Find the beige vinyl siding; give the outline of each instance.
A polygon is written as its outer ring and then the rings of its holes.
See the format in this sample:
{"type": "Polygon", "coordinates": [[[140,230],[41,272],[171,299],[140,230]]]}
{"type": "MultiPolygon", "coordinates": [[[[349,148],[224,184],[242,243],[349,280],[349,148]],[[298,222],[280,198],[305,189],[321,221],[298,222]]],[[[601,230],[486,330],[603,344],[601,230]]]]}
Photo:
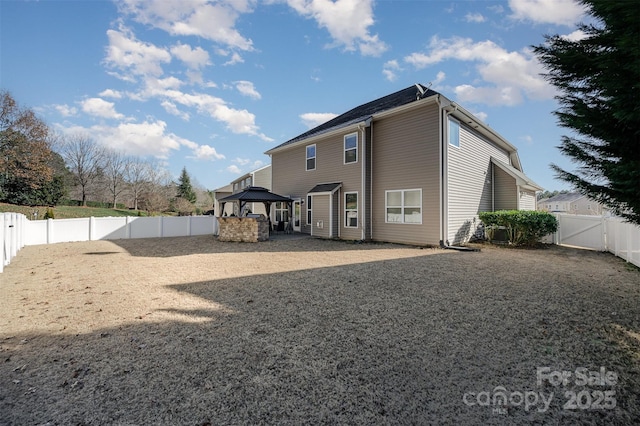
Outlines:
{"type": "MultiPolygon", "coordinates": [[[[337,192],[341,194],[345,191],[361,191],[361,174],[362,132],[358,131],[358,159],[357,163],[344,164],[344,135],[355,132],[353,128],[346,130],[342,133],[322,139],[318,139],[311,143],[316,145],[316,170],[306,171],[306,144],[302,144],[289,149],[272,154],[272,191],[278,194],[296,198],[306,199],[307,194],[315,185],[323,183],[342,182],[343,188],[337,192]]],[[[310,228],[303,219],[301,228],[301,232],[310,234],[310,228]]],[[[302,208],[302,217],[306,219],[306,201],[302,208]]],[[[342,202],[340,202],[340,211],[336,211],[336,215],[343,216],[342,202]]],[[[315,204],[312,209],[314,216],[319,213],[315,204]]],[[[361,223],[361,215],[358,222],[361,223]]]]}
{"type": "Polygon", "coordinates": [[[255,172],[253,175],[253,181],[252,185],[266,188],[271,190],[272,172],[272,167],[267,167],[255,172]]]}
{"type": "MultiPolygon", "coordinates": [[[[464,122],[460,122],[460,146],[457,147],[447,144],[448,159],[447,170],[448,225],[447,238],[450,244],[458,244],[466,242],[473,235],[480,223],[478,217],[479,211],[492,211],[492,201],[491,156],[509,164],[509,157],[507,152],[467,127],[464,122]]],[[[515,202],[515,192],[511,195],[515,202]]]]}
{"type": "Polygon", "coordinates": [[[500,168],[496,166],[493,167],[494,177],[494,210],[514,210],[518,208],[517,203],[517,188],[515,179],[500,168]]]}
{"type": "Polygon", "coordinates": [[[520,190],[520,210],[536,210],[536,193],[532,191],[520,190]]]}
{"type": "Polygon", "coordinates": [[[414,244],[438,244],[439,238],[439,141],[438,107],[435,103],[408,111],[400,115],[390,116],[374,122],[372,132],[372,215],[372,240],[414,244]],[[422,189],[422,224],[402,224],[386,223],[385,190],[422,189]]]}
{"type": "Polygon", "coordinates": [[[331,229],[331,219],[329,211],[330,207],[330,195],[313,195],[312,226],[311,235],[318,237],[329,238],[331,229]]]}

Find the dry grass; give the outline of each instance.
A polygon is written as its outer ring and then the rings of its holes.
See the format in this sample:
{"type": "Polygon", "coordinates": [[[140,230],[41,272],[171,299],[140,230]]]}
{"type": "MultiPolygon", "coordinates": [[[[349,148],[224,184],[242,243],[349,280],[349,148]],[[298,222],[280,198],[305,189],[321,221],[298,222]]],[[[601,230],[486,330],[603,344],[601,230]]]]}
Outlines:
{"type": "Polygon", "coordinates": [[[608,254],[557,247],[541,250],[521,250],[487,247],[476,253],[425,249],[387,244],[355,244],[311,239],[272,241],[255,244],[221,243],[209,236],[202,237],[88,242],[25,247],[0,277],[0,424],[347,424],[511,424],[536,423],[637,424],[640,420],[640,272],[608,254]],[[615,386],[536,385],[536,367],[573,371],[580,366],[596,372],[602,366],[619,375],[615,386]],[[509,393],[531,391],[555,394],[548,411],[511,403],[503,407],[465,405],[464,394],[491,391],[502,385],[509,393]],[[615,390],[615,409],[563,410],[567,391],[585,391],[615,390]]]}

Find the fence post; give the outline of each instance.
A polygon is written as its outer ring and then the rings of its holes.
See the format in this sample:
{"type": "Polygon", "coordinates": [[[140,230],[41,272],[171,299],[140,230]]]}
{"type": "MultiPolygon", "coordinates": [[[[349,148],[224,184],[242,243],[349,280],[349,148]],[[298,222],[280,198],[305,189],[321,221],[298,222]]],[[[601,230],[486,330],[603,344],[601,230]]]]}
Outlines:
{"type": "Polygon", "coordinates": [[[95,228],[96,224],[95,221],[95,217],[91,216],[89,219],[89,224],[88,222],[89,230],[89,241],[93,241],[95,238],[95,228]]]}
{"type": "Polygon", "coordinates": [[[53,229],[54,226],[53,219],[49,218],[47,220],[47,244],[51,244],[52,243],[54,230],[53,229]]]}
{"type": "Polygon", "coordinates": [[[5,224],[5,214],[0,212],[0,243],[2,246],[0,250],[0,273],[2,273],[4,268],[5,262],[6,253],[5,224]]]}
{"type": "Polygon", "coordinates": [[[17,213],[10,213],[10,255],[9,260],[16,256],[17,252],[17,213]]]}

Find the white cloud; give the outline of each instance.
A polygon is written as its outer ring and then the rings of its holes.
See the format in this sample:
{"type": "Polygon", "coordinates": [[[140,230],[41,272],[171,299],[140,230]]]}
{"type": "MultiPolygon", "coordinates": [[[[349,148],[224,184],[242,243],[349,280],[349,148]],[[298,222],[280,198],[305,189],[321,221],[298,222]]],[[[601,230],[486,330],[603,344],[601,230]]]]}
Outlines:
{"type": "Polygon", "coordinates": [[[231,58],[223,64],[225,66],[234,65],[238,63],[244,63],[244,60],[241,55],[236,52],[234,52],[231,56],[231,58]]]}
{"type": "Polygon", "coordinates": [[[120,30],[108,30],[107,35],[109,40],[109,44],[107,48],[106,63],[109,67],[117,69],[125,74],[114,74],[120,78],[129,81],[133,80],[132,76],[159,76],[163,74],[162,64],[171,62],[171,56],[169,52],[163,48],[158,47],[152,44],[139,41],[134,36],[131,31],[121,26],[120,30]]]}
{"type": "Polygon", "coordinates": [[[138,22],[159,28],[173,35],[192,36],[200,37],[237,49],[245,51],[253,50],[253,42],[239,33],[235,27],[236,22],[241,13],[250,13],[255,3],[253,0],[240,0],[220,2],[210,2],[201,0],[195,1],[137,0],[123,0],[117,4],[122,12],[130,15],[138,22]]]}
{"type": "Polygon", "coordinates": [[[227,167],[226,170],[227,171],[234,174],[242,174],[242,170],[237,166],[235,165],[231,165],[227,167]]]}
{"type": "Polygon", "coordinates": [[[525,144],[530,145],[534,144],[533,143],[533,138],[529,135],[524,135],[519,137],[519,140],[522,140],[525,144]]]}
{"type": "Polygon", "coordinates": [[[472,112],[473,115],[478,118],[482,121],[486,123],[487,117],[488,119],[488,114],[484,112],[480,111],[476,112],[472,112]]]}
{"type": "Polygon", "coordinates": [[[300,117],[305,125],[310,129],[315,127],[328,121],[336,117],[338,114],[330,113],[305,113],[300,115],[300,117]]]}
{"type": "Polygon", "coordinates": [[[241,134],[246,134],[256,136],[265,141],[270,142],[274,140],[259,132],[259,128],[255,123],[255,115],[245,110],[241,110],[230,108],[223,99],[206,94],[198,93],[189,94],[176,90],[166,90],[155,94],[169,99],[173,102],[182,105],[195,108],[201,113],[207,114],[213,118],[226,124],[227,128],[234,133],[241,134]]]}
{"type": "Polygon", "coordinates": [[[175,104],[167,100],[161,102],[161,105],[168,113],[181,118],[186,121],[189,121],[190,117],[188,113],[179,110],[175,104]]]}
{"type": "Polygon", "coordinates": [[[236,163],[242,166],[244,166],[250,163],[252,161],[249,159],[245,159],[237,157],[237,158],[233,160],[236,163]]]}
{"type": "Polygon", "coordinates": [[[468,13],[465,15],[465,19],[467,22],[480,23],[485,22],[485,18],[482,14],[478,13],[468,13]]]}
{"type": "Polygon", "coordinates": [[[261,95],[255,88],[253,83],[249,81],[235,81],[236,88],[240,93],[253,99],[261,99],[261,95]]]}
{"type": "Polygon", "coordinates": [[[548,23],[560,25],[573,26],[578,22],[585,11],[583,6],[573,0],[509,0],[509,6],[513,12],[511,18],[518,20],[528,20],[535,23],[546,24],[548,23]]]}
{"type": "Polygon", "coordinates": [[[191,69],[199,69],[210,64],[208,52],[200,47],[193,49],[189,45],[179,43],[173,46],[172,46],[170,50],[172,54],[186,64],[191,69]]]}
{"type": "Polygon", "coordinates": [[[584,39],[588,37],[588,35],[583,31],[581,30],[577,30],[567,35],[561,36],[565,39],[569,41],[576,42],[584,39]]]}
{"type": "Polygon", "coordinates": [[[123,114],[117,113],[115,109],[114,103],[106,101],[100,98],[90,98],[81,102],[82,110],[86,113],[95,116],[105,118],[116,119],[120,119],[124,117],[123,114]]]}
{"type": "Polygon", "coordinates": [[[182,146],[194,149],[198,147],[196,143],[166,131],[166,124],[163,120],[147,121],[140,123],[122,123],[117,126],[96,125],[88,128],[78,126],[62,129],[66,133],[86,133],[91,134],[92,138],[102,145],[131,155],[148,156],[154,156],[160,158],[167,158],[171,151],[178,150],[182,146]]]}
{"type": "Polygon", "coordinates": [[[333,45],[342,46],[348,51],[359,50],[362,55],[369,56],[379,56],[388,49],[387,45],[375,35],[370,34],[369,27],[374,24],[373,11],[373,0],[287,0],[288,4],[301,15],[315,20],[319,27],[326,29],[334,41],[333,45]]]}
{"type": "Polygon", "coordinates": [[[69,105],[64,104],[60,104],[58,105],[54,105],[54,107],[58,112],[60,114],[65,117],[74,116],[77,112],[77,108],[68,106],[69,105]]]}
{"type": "Polygon", "coordinates": [[[446,79],[446,75],[443,71],[439,71],[436,76],[436,79],[432,81],[431,82],[432,85],[435,86],[439,85],[441,83],[446,79]]]}
{"type": "Polygon", "coordinates": [[[533,99],[551,99],[555,93],[553,88],[544,79],[541,75],[545,70],[530,50],[526,49],[519,52],[510,52],[490,41],[474,42],[470,39],[457,37],[442,40],[434,36],[429,45],[429,51],[425,53],[414,53],[404,58],[406,62],[420,69],[448,60],[455,60],[473,62],[481,78],[486,85],[478,87],[467,84],[456,87],[455,91],[460,101],[486,104],[491,105],[514,105],[522,102],[523,96],[533,99]]]}
{"type": "Polygon", "coordinates": [[[397,77],[397,72],[402,71],[402,69],[399,64],[397,60],[388,60],[383,66],[383,70],[382,72],[386,79],[391,82],[396,81],[397,77]]]}
{"type": "Polygon", "coordinates": [[[201,145],[194,149],[193,150],[196,159],[205,160],[217,160],[227,158],[223,155],[218,153],[215,148],[208,145],[201,145]]]}
{"type": "Polygon", "coordinates": [[[116,99],[121,99],[123,96],[121,92],[119,91],[114,90],[110,89],[106,89],[98,94],[100,97],[104,97],[116,99]]]}

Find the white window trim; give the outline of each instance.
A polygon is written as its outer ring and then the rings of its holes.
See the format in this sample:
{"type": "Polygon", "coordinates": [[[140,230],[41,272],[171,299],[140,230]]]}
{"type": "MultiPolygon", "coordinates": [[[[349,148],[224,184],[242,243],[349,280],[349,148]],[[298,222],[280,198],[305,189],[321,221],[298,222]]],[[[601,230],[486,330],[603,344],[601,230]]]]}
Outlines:
{"type": "Polygon", "coordinates": [[[450,116],[448,117],[447,130],[447,135],[449,147],[450,146],[457,148],[460,148],[460,143],[461,125],[460,121],[450,116]],[[458,144],[456,145],[451,143],[451,122],[455,122],[457,124],[458,128],[458,144]]]}
{"type": "Polygon", "coordinates": [[[356,132],[345,135],[343,139],[343,164],[345,165],[350,164],[354,164],[358,163],[358,134],[359,133],[356,132]],[[355,148],[351,148],[347,149],[346,146],[347,138],[353,137],[351,136],[355,137],[356,143],[355,148]],[[355,150],[355,161],[350,162],[346,162],[346,155],[347,151],[352,151],[350,150],[355,150]]]}
{"type": "Polygon", "coordinates": [[[385,210],[384,215],[385,219],[385,223],[393,224],[412,225],[421,225],[423,222],[423,205],[422,188],[415,188],[411,189],[385,190],[385,210]],[[390,192],[401,192],[401,206],[391,206],[394,207],[401,207],[401,215],[402,221],[398,222],[388,222],[388,215],[387,211],[389,207],[387,204],[387,194],[390,192]],[[420,207],[420,222],[404,222],[404,209],[408,207],[413,208],[420,207]],[[404,199],[405,193],[409,191],[419,191],[420,195],[420,206],[405,206],[404,199]]]}
{"type": "Polygon", "coordinates": [[[351,191],[349,192],[344,192],[344,228],[359,228],[359,195],[357,191],[351,191]],[[356,194],[356,209],[347,209],[347,194],[356,194]],[[349,223],[347,216],[347,213],[352,211],[356,211],[356,226],[351,226],[347,223],[349,223]]]}
{"type": "Polygon", "coordinates": [[[307,171],[311,171],[316,170],[317,166],[317,149],[316,144],[305,145],[305,170],[307,171]],[[312,157],[308,157],[308,148],[310,147],[314,147],[314,156],[312,157]],[[310,169],[309,167],[308,169],[308,160],[311,160],[309,159],[314,159],[314,168],[310,169]]]}

